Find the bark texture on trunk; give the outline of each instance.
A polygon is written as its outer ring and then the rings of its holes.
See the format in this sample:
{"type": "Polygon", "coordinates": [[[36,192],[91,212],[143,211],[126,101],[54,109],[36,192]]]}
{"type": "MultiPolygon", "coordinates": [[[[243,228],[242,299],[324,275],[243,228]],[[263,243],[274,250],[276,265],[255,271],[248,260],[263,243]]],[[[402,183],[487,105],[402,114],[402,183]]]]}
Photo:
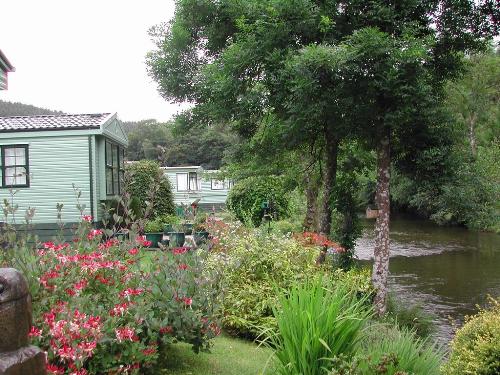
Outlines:
{"type": "Polygon", "coordinates": [[[472,156],[476,159],[477,153],[477,144],[475,132],[475,126],[477,117],[475,113],[473,113],[469,118],[468,122],[469,128],[469,136],[471,151],[472,156]]]}
{"type": "Polygon", "coordinates": [[[323,192],[321,204],[321,215],[319,225],[319,232],[326,235],[330,235],[332,212],[330,204],[333,191],[335,185],[337,166],[337,158],[339,142],[334,135],[332,130],[326,128],[325,132],[326,140],[326,146],[325,167],[323,179],[323,192]]]}
{"type": "Polygon", "coordinates": [[[317,201],[319,189],[319,185],[317,179],[313,177],[314,171],[307,171],[304,180],[306,187],[306,215],[304,219],[303,225],[304,231],[313,232],[316,230],[317,224],[317,201]]]}
{"type": "Polygon", "coordinates": [[[390,178],[390,140],[389,136],[384,136],[379,143],[377,151],[377,186],[375,199],[379,212],[375,226],[375,237],[374,260],[372,276],[372,281],[376,291],[376,295],[374,301],[374,307],[377,314],[382,315],[386,312],[387,302],[387,281],[389,270],[389,234],[390,212],[389,180],[390,178]]]}

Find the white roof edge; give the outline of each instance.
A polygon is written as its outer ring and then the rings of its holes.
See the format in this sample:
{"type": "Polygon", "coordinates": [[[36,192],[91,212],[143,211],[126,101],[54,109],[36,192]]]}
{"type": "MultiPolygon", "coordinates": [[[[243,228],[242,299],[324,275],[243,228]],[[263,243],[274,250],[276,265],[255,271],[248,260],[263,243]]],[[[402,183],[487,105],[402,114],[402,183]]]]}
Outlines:
{"type": "Polygon", "coordinates": [[[176,166],[174,167],[161,167],[162,169],[167,170],[184,169],[204,169],[200,166],[176,166]]]}

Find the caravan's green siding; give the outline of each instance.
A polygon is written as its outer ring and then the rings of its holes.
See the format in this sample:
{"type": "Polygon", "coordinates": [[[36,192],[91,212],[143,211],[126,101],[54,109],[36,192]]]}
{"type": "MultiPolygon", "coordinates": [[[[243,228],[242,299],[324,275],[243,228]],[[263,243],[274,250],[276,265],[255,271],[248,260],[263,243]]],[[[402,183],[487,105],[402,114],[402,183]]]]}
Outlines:
{"type": "Polygon", "coordinates": [[[178,205],[182,204],[189,205],[200,198],[199,205],[209,208],[213,207],[218,208],[225,205],[229,189],[212,190],[211,183],[211,175],[218,171],[211,171],[212,173],[205,171],[200,167],[174,167],[164,169],[167,176],[172,186],[174,200],[174,204],[178,205]],[[197,172],[199,190],[195,191],[177,191],[177,186],[176,173],[188,173],[191,172],[197,172]]]}
{"type": "MultiPolygon", "coordinates": [[[[103,211],[101,203],[108,198],[106,194],[105,167],[105,140],[107,139],[126,148],[128,141],[119,121],[114,114],[99,129],[77,130],[58,130],[7,132],[0,134],[0,145],[28,145],[29,161],[30,186],[26,188],[17,188],[13,198],[13,203],[19,206],[16,216],[15,224],[23,224],[25,211],[30,207],[36,209],[33,223],[38,228],[43,228],[55,235],[57,219],[57,203],[63,204],[62,219],[64,223],[75,223],[81,221],[80,212],[77,208],[77,199],[73,184],[81,191],[80,204],[85,206],[84,214],[93,216],[95,222],[101,222],[103,211]]],[[[5,199],[11,200],[10,189],[0,188],[0,203],[5,199]]],[[[5,220],[0,217],[0,222],[5,220]]]]}
{"type": "MultiPolygon", "coordinates": [[[[16,219],[17,224],[22,224],[25,212],[30,206],[36,210],[33,223],[57,223],[57,203],[63,203],[62,220],[68,223],[80,221],[80,213],[76,207],[77,201],[73,184],[81,190],[80,203],[86,206],[85,213],[90,215],[90,177],[89,154],[89,142],[88,135],[69,135],[62,137],[45,136],[31,137],[26,137],[27,133],[15,133],[6,138],[4,134],[0,140],[0,145],[26,144],[29,148],[29,162],[30,186],[26,188],[18,188],[13,198],[14,203],[19,206],[16,219]]],[[[11,199],[10,189],[0,188],[0,200],[11,199]]]]}

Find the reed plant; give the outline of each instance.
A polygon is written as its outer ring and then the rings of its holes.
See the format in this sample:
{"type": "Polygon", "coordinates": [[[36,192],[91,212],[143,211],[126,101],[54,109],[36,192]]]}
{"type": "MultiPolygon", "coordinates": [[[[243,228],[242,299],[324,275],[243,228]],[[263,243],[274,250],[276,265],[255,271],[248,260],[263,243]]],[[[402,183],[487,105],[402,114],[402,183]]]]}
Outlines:
{"type": "Polygon", "coordinates": [[[373,375],[382,374],[386,375],[405,374],[414,374],[437,375],[440,373],[440,367],[443,363],[444,354],[443,350],[437,347],[427,338],[420,338],[414,331],[404,327],[389,326],[382,324],[375,324],[369,329],[372,331],[373,339],[368,338],[359,350],[354,362],[357,374],[368,375],[373,375]]]}
{"type": "Polygon", "coordinates": [[[269,330],[262,333],[266,338],[264,342],[274,348],[278,366],[277,373],[283,375],[316,375],[324,373],[333,367],[330,358],[343,355],[349,358],[354,354],[358,342],[362,336],[362,330],[372,314],[365,297],[360,299],[348,287],[341,283],[332,286],[330,279],[319,277],[301,284],[294,285],[289,292],[281,291],[279,297],[279,305],[273,308],[278,328],[274,331],[269,330]]]}

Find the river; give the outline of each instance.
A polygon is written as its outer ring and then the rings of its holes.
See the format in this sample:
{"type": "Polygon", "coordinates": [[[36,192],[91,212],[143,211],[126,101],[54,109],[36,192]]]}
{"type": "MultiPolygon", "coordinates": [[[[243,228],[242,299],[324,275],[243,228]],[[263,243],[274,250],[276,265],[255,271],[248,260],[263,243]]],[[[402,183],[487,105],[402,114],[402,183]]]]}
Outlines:
{"type": "MultiPolygon", "coordinates": [[[[459,326],[463,323],[465,315],[472,315],[478,311],[477,305],[485,306],[488,295],[500,298],[500,235],[489,233],[479,233],[456,227],[441,227],[429,221],[398,218],[391,221],[390,237],[391,243],[390,276],[389,281],[390,289],[397,299],[407,305],[418,304],[427,312],[433,315],[436,328],[435,339],[442,344],[448,343],[454,335],[453,323],[459,326]]],[[[364,263],[370,260],[373,254],[374,236],[373,230],[374,220],[364,220],[363,237],[357,242],[356,255],[364,263]]]]}

